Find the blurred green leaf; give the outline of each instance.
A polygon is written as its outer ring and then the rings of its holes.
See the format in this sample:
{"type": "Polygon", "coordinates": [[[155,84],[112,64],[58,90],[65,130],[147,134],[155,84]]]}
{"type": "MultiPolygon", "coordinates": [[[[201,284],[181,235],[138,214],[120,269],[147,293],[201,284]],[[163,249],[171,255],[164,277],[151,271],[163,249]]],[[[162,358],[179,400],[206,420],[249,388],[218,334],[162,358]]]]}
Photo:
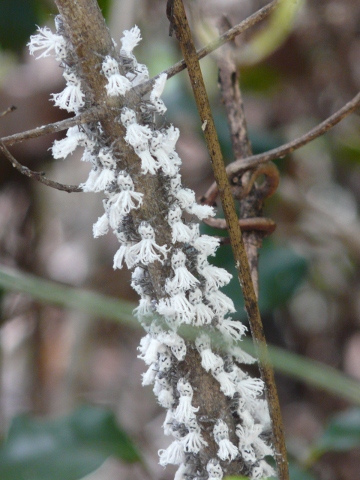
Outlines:
{"type": "Polygon", "coordinates": [[[350,136],[338,138],[332,147],[334,152],[334,157],[343,167],[345,161],[348,167],[358,167],[360,160],[360,143],[359,136],[354,134],[350,136]]]}
{"type": "Polygon", "coordinates": [[[37,14],[37,2],[33,0],[13,0],[9,1],[0,1],[0,46],[3,48],[18,52],[21,50],[28,41],[31,34],[35,31],[37,22],[39,24],[39,17],[37,14]]]}
{"type": "MultiPolygon", "coordinates": [[[[135,305],[129,302],[102,295],[95,292],[72,287],[67,287],[56,282],[40,279],[34,276],[25,274],[15,270],[0,266],[0,286],[7,290],[18,291],[29,294],[37,300],[58,305],[62,307],[76,309],[83,311],[118,322],[125,323],[135,328],[139,328],[138,322],[132,317],[131,312],[135,305]]],[[[360,383],[348,377],[334,368],[292,353],[280,348],[268,345],[274,368],[278,371],[340,397],[355,404],[360,405],[360,383]]],[[[254,353],[252,342],[246,339],[242,343],[242,347],[250,353],[254,353]]],[[[236,286],[238,292],[240,292],[239,286],[236,286]]]]}
{"type": "Polygon", "coordinates": [[[276,245],[271,242],[266,242],[260,252],[259,275],[259,303],[261,312],[263,313],[272,311],[276,307],[283,305],[291,298],[296,289],[303,281],[307,273],[307,263],[304,257],[301,256],[291,249],[280,245],[276,245]]]}
{"type": "Polygon", "coordinates": [[[261,64],[251,68],[243,68],[241,71],[240,83],[244,91],[265,93],[270,94],[277,91],[280,85],[280,81],[281,77],[279,72],[274,68],[268,65],[261,64]]]}
{"type": "Polygon", "coordinates": [[[322,436],[316,443],[310,455],[310,461],[314,461],[326,452],[331,451],[343,452],[360,447],[360,408],[354,408],[341,413],[335,416],[328,424],[322,436]]]}
{"type": "Polygon", "coordinates": [[[42,279],[35,276],[23,273],[17,270],[2,266],[0,266],[0,286],[5,290],[12,290],[30,294],[34,299],[62,307],[78,309],[89,313],[94,316],[101,316],[132,325],[137,324],[132,312],[136,305],[131,302],[106,296],[95,292],[63,285],[57,282],[42,279]]]}
{"type": "Polygon", "coordinates": [[[293,480],[316,480],[316,478],[310,473],[297,465],[292,461],[289,462],[289,467],[290,479],[293,480]]]}
{"type": "Polygon", "coordinates": [[[256,64],[263,60],[270,55],[284,43],[292,31],[298,12],[304,4],[306,0],[280,0],[277,8],[273,11],[268,20],[265,27],[257,31],[246,45],[241,49],[239,59],[241,64],[250,65],[256,64]]]}
{"type": "Polygon", "coordinates": [[[226,480],[248,480],[248,477],[240,476],[227,476],[223,479],[226,480]]]}
{"type": "Polygon", "coordinates": [[[0,449],[0,479],[8,480],[77,480],[99,468],[108,457],[114,456],[126,462],[131,463],[141,461],[140,455],[130,439],[124,431],[117,426],[113,413],[102,408],[89,406],[81,406],[70,415],[56,420],[41,420],[22,415],[15,418],[12,423],[6,440],[0,449]]]}

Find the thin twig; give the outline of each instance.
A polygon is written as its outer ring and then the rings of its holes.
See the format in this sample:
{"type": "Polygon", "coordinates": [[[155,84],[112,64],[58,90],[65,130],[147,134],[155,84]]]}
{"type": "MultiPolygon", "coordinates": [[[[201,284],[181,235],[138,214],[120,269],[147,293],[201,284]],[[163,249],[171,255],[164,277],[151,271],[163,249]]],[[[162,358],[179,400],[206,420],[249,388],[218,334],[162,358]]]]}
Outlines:
{"type": "Polygon", "coordinates": [[[9,136],[1,138],[0,140],[3,145],[10,146],[21,142],[28,139],[35,138],[49,134],[57,132],[62,131],[71,127],[96,120],[100,118],[105,111],[103,108],[98,107],[94,107],[72,118],[67,119],[54,123],[43,126],[23,132],[9,136]]]}
{"type": "MultiPolygon", "coordinates": [[[[360,107],[360,92],[354,98],[347,103],[340,109],[321,123],[302,136],[288,143],[264,153],[255,155],[242,159],[237,160],[228,165],[226,169],[228,176],[231,180],[238,175],[263,163],[283,157],[304,146],[325,133],[346,117],[355,111],[360,107]]],[[[216,198],[217,194],[217,186],[214,182],[203,197],[204,202],[211,203],[208,199],[216,198]]]]}
{"type": "MultiPolygon", "coordinates": [[[[226,114],[230,132],[232,148],[236,159],[252,156],[252,152],[239,82],[239,71],[233,59],[233,42],[228,42],[223,48],[221,54],[218,52],[214,55],[217,61],[219,71],[218,78],[218,82],[226,114]]],[[[244,174],[241,180],[248,184],[243,195],[242,188],[235,188],[232,190],[235,200],[239,200],[239,217],[247,219],[253,217],[260,217],[262,213],[263,201],[257,199],[257,187],[255,183],[255,179],[251,182],[247,182],[248,178],[252,173],[249,172],[244,174]]],[[[252,280],[257,299],[259,295],[258,259],[263,237],[256,231],[242,231],[244,243],[249,264],[252,280]]],[[[232,26],[224,15],[219,22],[219,27],[220,33],[232,26]]]]}
{"type": "Polygon", "coordinates": [[[63,184],[50,180],[46,178],[44,172],[35,172],[31,170],[27,167],[20,164],[13,156],[8,150],[4,144],[0,140],[0,150],[4,155],[17,170],[24,175],[30,178],[34,179],[47,186],[58,190],[65,191],[69,193],[78,192],[84,192],[79,186],[73,185],[67,185],[63,184]]]}
{"type": "MultiPolygon", "coordinates": [[[[271,219],[263,217],[253,217],[249,218],[245,218],[239,219],[239,224],[241,231],[257,231],[264,232],[269,235],[276,229],[276,223],[271,219]]],[[[227,230],[228,226],[226,220],[222,218],[213,218],[209,217],[209,218],[203,220],[203,222],[211,227],[216,228],[223,230],[227,230]]],[[[222,240],[227,237],[221,237],[221,241],[222,240]]]]}
{"type": "MultiPolygon", "coordinates": [[[[272,422],[275,456],[278,468],[279,480],[285,480],[289,478],[284,435],[280,410],[274,378],[273,370],[268,357],[266,342],[261,321],[258,304],[251,277],[248,261],[239,226],[234,203],[212,115],[197,55],[186,16],[182,0],[174,0],[173,16],[170,20],[180,44],[187,67],[201,121],[205,125],[204,134],[213,165],[214,174],[219,190],[225,217],[229,228],[229,234],[240,283],[242,287],[246,310],[248,315],[253,338],[259,361],[259,366],[266,388],[272,422]]],[[[230,471],[230,465],[227,474],[237,473],[230,471]]]]}
{"type": "MultiPolygon", "coordinates": [[[[268,16],[275,8],[279,2],[279,0],[274,0],[253,14],[237,25],[233,27],[204,47],[196,51],[198,59],[200,60],[208,55],[247,30],[268,16]]],[[[156,79],[163,73],[167,74],[168,79],[174,76],[187,68],[185,60],[181,60],[171,67],[145,82],[135,88],[136,93],[142,96],[151,90],[156,79]]]]}

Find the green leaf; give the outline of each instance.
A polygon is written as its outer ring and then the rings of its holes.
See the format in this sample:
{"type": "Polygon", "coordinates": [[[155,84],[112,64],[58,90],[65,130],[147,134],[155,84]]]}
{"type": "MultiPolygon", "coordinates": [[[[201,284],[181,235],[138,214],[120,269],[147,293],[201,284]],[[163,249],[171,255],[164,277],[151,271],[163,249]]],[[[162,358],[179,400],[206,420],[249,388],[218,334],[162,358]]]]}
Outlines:
{"type": "Polygon", "coordinates": [[[128,301],[117,299],[94,292],[72,287],[66,286],[57,282],[47,280],[31,275],[23,273],[17,270],[2,266],[0,266],[0,286],[5,290],[13,290],[22,292],[30,295],[37,300],[67,308],[78,309],[94,316],[99,316],[129,324],[131,327],[139,325],[131,313],[136,305],[128,301]]]}
{"type": "MultiPolygon", "coordinates": [[[[129,302],[102,295],[92,291],[87,291],[72,287],[67,287],[61,284],[22,273],[18,271],[4,267],[0,267],[0,286],[7,290],[14,290],[29,294],[35,299],[68,308],[76,309],[119,322],[124,322],[135,328],[139,328],[138,322],[132,317],[131,312],[135,305],[129,302]]],[[[274,367],[277,371],[297,379],[315,387],[336,395],[355,404],[360,406],[360,384],[332,367],[320,363],[269,345],[269,349],[274,367]]],[[[254,354],[252,343],[245,340],[242,345],[249,353],[254,354]]],[[[236,277],[232,282],[237,291],[234,295],[241,296],[236,277]]]]}
{"type": "Polygon", "coordinates": [[[315,460],[328,451],[344,452],[352,449],[360,447],[360,408],[354,408],[341,413],[335,416],[328,424],[321,438],[316,442],[315,446],[310,455],[311,461],[315,460]]]}
{"type": "Polygon", "coordinates": [[[278,5],[269,18],[266,27],[261,29],[253,35],[249,42],[242,49],[240,53],[240,60],[241,64],[252,65],[257,64],[270,55],[276,50],[285,42],[292,30],[298,12],[304,4],[304,0],[280,0],[278,5]]]}
{"type": "Polygon", "coordinates": [[[316,480],[316,479],[312,474],[295,464],[291,461],[290,463],[289,461],[289,469],[290,479],[293,480],[316,480]]]}
{"type": "Polygon", "coordinates": [[[248,477],[240,476],[227,476],[223,479],[226,480],[248,480],[248,477]]]}
{"type": "Polygon", "coordinates": [[[304,279],[307,273],[307,263],[305,259],[290,248],[269,242],[264,242],[264,246],[260,252],[259,275],[259,305],[262,313],[270,312],[277,307],[285,304],[292,296],[295,291],[304,279]]]}
{"type": "Polygon", "coordinates": [[[36,29],[35,24],[39,23],[39,18],[36,11],[36,2],[33,0],[13,0],[9,1],[4,1],[0,2],[0,44],[4,49],[8,49],[19,53],[29,39],[31,33],[34,33],[35,29],[36,29]]]}
{"type": "Polygon", "coordinates": [[[15,417],[11,425],[8,437],[0,449],[0,479],[8,480],[77,480],[99,468],[108,457],[114,456],[126,462],[131,463],[141,461],[139,453],[126,433],[117,426],[113,413],[102,408],[89,406],[82,406],[75,410],[71,415],[54,420],[41,420],[32,418],[26,415],[15,417]]]}

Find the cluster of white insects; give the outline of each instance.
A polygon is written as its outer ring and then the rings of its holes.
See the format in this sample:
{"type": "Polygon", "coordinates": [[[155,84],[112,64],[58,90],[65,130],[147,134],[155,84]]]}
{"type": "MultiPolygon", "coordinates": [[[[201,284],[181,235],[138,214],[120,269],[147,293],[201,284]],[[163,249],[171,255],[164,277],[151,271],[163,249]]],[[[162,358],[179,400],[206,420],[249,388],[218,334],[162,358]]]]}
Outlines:
{"type": "MultiPolygon", "coordinates": [[[[255,363],[254,359],[244,352],[238,345],[247,328],[239,322],[225,317],[235,310],[232,300],[218,290],[230,282],[231,276],[226,270],[211,265],[206,258],[214,255],[219,243],[218,239],[200,234],[199,223],[183,221],[183,211],[189,216],[201,220],[214,214],[213,207],[196,204],[194,192],[182,186],[179,170],[181,161],[175,149],[180,130],[172,126],[156,129],[156,124],[145,119],[165,114],[166,108],[161,97],[167,79],[164,73],[156,79],[148,100],[139,106],[138,111],[123,107],[118,119],[126,129],[125,141],[133,148],[141,163],[142,175],[162,175],[167,187],[169,208],[167,218],[172,240],[172,245],[158,245],[156,237],[156,229],[147,221],[140,222],[135,233],[126,227],[132,210],[141,208],[144,194],[136,192],[136,178],[119,168],[116,153],[103,141],[101,125],[90,128],[76,126],[69,129],[64,139],[55,142],[52,149],[54,158],[64,158],[73,153],[78,146],[85,147],[82,159],[92,165],[88,178],[80,187],[87,192],[104,192],[104,213],[93,226],[93,234],[95,238],[105,234],[111,229],[119,240],[120,246],[114,257],[113,268],[121,268],[124,262],[132,271],[132,286],[140,296],[140,303],[134,312],[147,332],[139,345],[140,355],[148,367],[142,381],[143,385],[154,385],[153,390],[159,402],[167,411],[164,427],[165,434],[174,437],[169,447],[159,451],[160,465],[179,464],[175,480],[199,478],[213,480],[222,478],[229,462],[242,459],[245,471],[253,479],[261,479],[276,474],[264,457],[274,454],[268,442],[270,423],[267,402],[262,398],[264,385],[260,379],[251,377],[237,365],[255,363]],[[204,421],[199,416],[200,405],[193,404],[193,389],[188,378],[179,374],[176,366],[186,358],[188,348],[196,348],[201,358],[201,366],[214,377],[224,395],[233,402],[233,416],[239,420],[236,430],[237,441],[230,441],[228,425],[221,417],[204,421]],[[148,265],[154,262],[166,263],[173,272],[165,281],[162,298],[156,298],[148,272],[148,265]],[[202,434],[210,429],[218,446],[217,457],[209,461],[204,469],[197,460],[199,453],[208,445],[202,434]],[[181,337],[179,328],[184,324],[199,328],[195,343],[181,337]],[[221,333],[226,350],[213,347],[213,334],[221,333]]],[[[67,87],[60,93],[51,95],[55,105],[70,112],[79,113],[85,108],[85,96],[74,62],[68,63],[67,59],[74,56],[71,45],[63,30],[61,17],[56,17],[56,34],[45,26],[32,36],[29,43],[30,53],[43,57],[53,54],[63,67],[67,87]]],[[[137,26],[123,33],[120,52],[116,59],[107,55],[102,61],[101,73],[107,78],[106,91],[108,96],[124,96],[131,88],[149,79],[147,67],[137,62],[133,50],[141,40],[140,31],[137,26]]]]}

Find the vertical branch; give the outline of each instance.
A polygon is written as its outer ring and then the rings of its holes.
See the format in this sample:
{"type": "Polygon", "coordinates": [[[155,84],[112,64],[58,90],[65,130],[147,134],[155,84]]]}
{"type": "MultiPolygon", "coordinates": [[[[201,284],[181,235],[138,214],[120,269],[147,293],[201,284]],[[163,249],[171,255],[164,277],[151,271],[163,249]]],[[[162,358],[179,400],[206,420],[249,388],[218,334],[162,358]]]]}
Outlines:
{"type": "Polygon", "coordinates": [[[241,286],[243,291],[245,306],[249,319],[252,334],[259,361],[259,365],[262,377],[266,385],[266,389],[272,423],[274,446],[279,478],[285,480],[289,478],[283,429],[281,415],[272,367],[269,361],[266,343],[256,296],[252,281],[247,257],[231,191],[209,103],[196,51],[191,34],[182,0],[173,0],[168,3],[168,12],[169,18],[178,40],[186,63],[197,106],[202,124],[207,145],[213,166],[214,174],[218,187],[226,220],[228,225],[230,239],[241,286]]]}
{"type": "MultiPolygon", "coordinates": [[[[249,139],[247,126],[242,97],[239,85],[239,73],[233,59],[231,45],[229,43],[223,46],[222,53],[216,55],[219,71],[219,84],[221,93],[227,116],[233,151],[236,159],[246,158],[252,155],[251,143],[249,139]]],[[[255,292],[258,298],[259,293],[258,276],[258,250],[261,246],[261,238],[255,231],[243,232],[244,244],[249,262],[250,270],[255,292]]],[[[256,187],[254,186],[251,191],[249,196],[242,202],[240,202],[240,218],[244,218],[257,217],[261,215],[261,210],[262,202],[256,202],[256,187]]],[[[220,30],[226,30],[230,27],[226,19],[222,18],[220,25],[220,30]]],[[[251,175],[251,171],[244,173],[244,181],[247,181],[251,175]]]]}
{"type": "MultiPolygon", "coordinates": [[[[109,54],[116,56],[113,42],[109,31],[96,0],[54,0],[63,19],[65,30],[72,44],[79,61],[82,77],[90,92],[93,104],[106,109],[107,113],[101,119],[102,128],[109,142],[121,157],[120,165],[122,169],[131,168],[133,176],[137,178],[137,191],[144,194],[144,200],[140,209],[131,211],[131,216],[138,224],[143,220],[153,219],[154,224],[156,224],[159,236],[165,244],[171,242],[170,237],[169,227],[163,213],[167,208],[167,198],[164,191],[162,179],[158,176],[146,176],[141,174],[139,158],[132,147],[128,145],[124,139],[126,130],[117,119],[121,110],[125,103],[125,97],[113,96],[109,97],[105,90],[106,78],[101,72],[101,64],[105,56],[109,54]]],[[[161,296],[166,271],[159,261],[149,266],[149,270],[156,295],[161,296]]],[[[126,97],[126,106],[133,109],[141,99],[134,91],[130,89],[126,97]]]]}

